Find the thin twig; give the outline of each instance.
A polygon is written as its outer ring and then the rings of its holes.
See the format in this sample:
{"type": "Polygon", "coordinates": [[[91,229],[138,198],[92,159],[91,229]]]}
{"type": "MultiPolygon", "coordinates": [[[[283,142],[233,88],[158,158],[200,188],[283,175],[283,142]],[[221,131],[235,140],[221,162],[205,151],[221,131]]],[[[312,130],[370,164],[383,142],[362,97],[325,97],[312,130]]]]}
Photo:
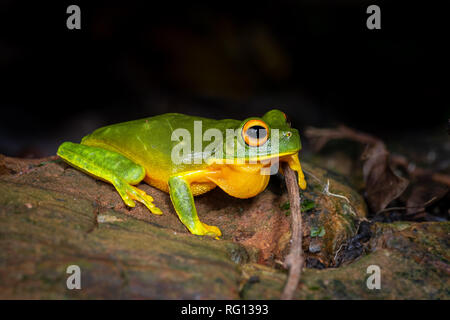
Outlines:
{"type": "Polygon", "coordinates": [[[348,198],[342,195],[336,194],[329,191],[330,184],[328,179],[326,184],[322,183],[320,179],[315,176],[310,172],[306,170],[303,167],[303,172],[307,175],[312,177],[317,180],[320,186],[322,186],[323,190],[322,193],[327,196],[329,196],[341,198],[347,201],[354,216],[355,215],[356,217],[355,209],[352,204],[348,198]]]}
{"type": "Polygon", "coordinates": [[[303,168],[303,172],[308,175],[316,179],[323,188],[323,190],[322,192],[324,195],[336,197],[344,199],[349,203],[350,203],[349,199],[346,197],[345,196],[333,193],[332,194],[329,190],[330,185],[329,180],[328,178],[326,184],[324,184],[315,176],[311,173],[304,169],[303,168]]]}
{"type": "Polygon", "coordinates": [[[282,294],[280,299],[289,300],[293,299],[294,294],[299,282],[303,265],[302,238],[302,221],[300,205],[299,189],[295,172],[289,167],[287,163],[282,163],[284,173],[289,197],[292,223],[292,235],[290,251],[285,260],[285,266],[289,268],[288,277],[282,294]]]}
{"type": "Polygon", "coordinates": [[[327,179],[327,183],[324,188],[323,191],[324,194],[328,196],[331,196],[340,198],[344,199],[349,203],[350,203],[349,199],[346,197],[345,196],[333,193],[332,194],[329,190],[329,179],[327,179]]]}
{"type": "Polygon", "coordinates": [[[374,137],[368,134],[354,130],[345,126],[340,126],[334,129],[323,129],[312,127],[310,127],[305,130],[305,134],[308,138],[313,139],[317,142],[314,145],[316,150],[320,150],[328,141],[338,139],[348,139],[359,142],[363,144],[374,145],[382,142],[374,137]]]}
{"type": "MultiPolygon", "coordinates": [[[[305,134],[310,138],[316,140],[315,149],[319,150],[329,141],[335,139],[349,139],[364,144],[370,145],[381,144],[385,149],[384,143],[371,135],[354,130],[345,126],[340,126],[335,129],[322,129],[311,127],[306,129],[305,134]]],[[[450,186],[450,176],[446,174],[435,172],[415,166],[414,164],[408,161],[405,157],[398,155],[391,155],[390,160],[392,164],[405,167],[411,176],[427,176],[436,182],[450,186]]]]}
{"type": "MultiPolygon", "coordinates": [[[[435,196],[431,198],[431,199],[419,206],[412,206],[394,207],[386,208],[377,212],[376,215],[386,212],[400,210],[404,210],[416,208],[423,209],[435,201],[434,200],[438,198],[435,196]]],[[[422,210],[420,211],[414,212],[413,214],[421,212],[422,210]]]]}
{"type": "Polygon", "coordinates": [[[450,186],[450,176],[446,174],[434,172],[431,170],[424,169],[417,166],[407,160],[406,157],[399,155],[391,155],[391,161],[394,165],[401,166],[405,168],[411,176],[423,176],[430,177],[433,181],[450,186]]]}
{"type": "Polygon", "coordinates": [[[319,183],[319,184],[323,185],[322,184],[321,180],[314,175],[310,172],[304,168],[302,169],[304,173],[312,177],[318,181],[319,183]]]}

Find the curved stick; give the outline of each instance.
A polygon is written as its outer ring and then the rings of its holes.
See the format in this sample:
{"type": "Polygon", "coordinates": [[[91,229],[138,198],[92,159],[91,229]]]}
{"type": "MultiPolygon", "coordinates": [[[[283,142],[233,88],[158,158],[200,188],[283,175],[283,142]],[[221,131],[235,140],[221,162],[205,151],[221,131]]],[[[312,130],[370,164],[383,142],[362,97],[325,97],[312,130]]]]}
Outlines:
{"type": "Polygon", "coordinates": [[[295,172],[289,167],[287,163],[282,163],[282,168],[285,177],[289,198],[292,221],[291,220],[292,229],[291,246],[290,251],[285,260],[285,266],[289,268],[287,281],[280,299],[289,300],[293,299],[294,294],[299,282],[303,264],[302,239],[302,221],[300,205],[299,189],[295,172]]]}

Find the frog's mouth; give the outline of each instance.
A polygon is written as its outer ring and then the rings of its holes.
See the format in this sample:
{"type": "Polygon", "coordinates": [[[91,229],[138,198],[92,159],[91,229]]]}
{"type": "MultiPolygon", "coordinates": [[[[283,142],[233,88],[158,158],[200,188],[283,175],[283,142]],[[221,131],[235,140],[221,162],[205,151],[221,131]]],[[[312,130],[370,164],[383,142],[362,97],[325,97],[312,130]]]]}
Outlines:
{"type": "Polygon", "coordinates": [[[270,167],[274,165],[279,165],[280,162],[287,162],[290,168],[298,173],[298,183],[301,189],[306,189],[306,183],[298,156],[298,150],[297,152],[285,153],[274,156],[273,155],[254,157],[256,158],[240,159],[232,159],[228,160],[218,159],[209,159],[208,164],[215,166],[227,166],[231,168],[236,171],[250,173],[254,174],[260,171],[260,173],[266,175],[275,173],[270,173],[270,167]]]}

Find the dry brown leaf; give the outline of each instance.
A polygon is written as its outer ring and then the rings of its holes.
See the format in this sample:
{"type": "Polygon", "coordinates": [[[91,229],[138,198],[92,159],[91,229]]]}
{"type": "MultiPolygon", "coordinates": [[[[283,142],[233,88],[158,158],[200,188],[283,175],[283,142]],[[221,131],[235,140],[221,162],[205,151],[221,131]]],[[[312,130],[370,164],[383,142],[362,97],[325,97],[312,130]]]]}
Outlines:
{"type": "Polygon", "coordinates": [[[368,201],[369,205],[373,211],[377,212],[385,208],[393,200],[400,196],[409,184],[408,180],[395,174],[389,164],[389,153],[382,141],[370,135],[360,132],[354,130],[344,126],[341,126],[335,129],[328,129],[308,128],[305,133],[308,138],[314,143],[317,149],[321,149],[328,141],[338,139],[349,139],[366,145],[366,149],[362,156],[364,162],[363,167],[363,172],[368,201]]]}
{"type": "Polygon", "coordinates": [[[447,193],[449,189],[447,186],[435,182],[429,178],[423,178],[418,180],[418,182],[414,187],[406,202],[407,211],[406,214],[412,216],[422,212],[425,212],[425,208],[443,198],[447,193]]]}
{"type": "Polygon", "coordinates": [[[364,161],[363,168],[363,175],[366,187],[367,199],[371,209],[375,212],[382,210],[393,200],[399,197],[405,190],[409,184],[408,180],[395,174],[389,164],[389,153],[383,143],[380,141],[372,145],[368,146],[362,157],[364,161]]]}

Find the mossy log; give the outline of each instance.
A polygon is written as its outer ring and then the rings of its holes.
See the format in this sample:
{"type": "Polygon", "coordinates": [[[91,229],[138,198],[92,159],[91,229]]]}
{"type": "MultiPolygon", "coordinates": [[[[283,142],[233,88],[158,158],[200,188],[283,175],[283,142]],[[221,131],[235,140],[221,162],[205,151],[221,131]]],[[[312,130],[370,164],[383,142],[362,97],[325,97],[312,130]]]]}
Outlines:
{"type": "MultiPolygon", "coordinates": [[[[0,299],[276,299],[280,297],[287,273],[279,264],[289,250],[290,228],[286,205],[287,195],[283,189],[273,185],[257,197],[248,200],[234,199],[218,189],[196,198],[199,215],[206,223],[219,226],[224,234],[221,240],[191,235],[180,222],[172,208],[168,195],[147,185],[139,186],[155,198],[155,202],[165,214],[155,217],[140,204],[131,209],[126,207],[112,186],[88,176],[68,166],[55,157],[35,160],[16,159],[0,156],[0,299]],[[69,276],[66,271],[69,265],[79,265],[81,272],[81,290],[69,290],[65,282],[69,276]]],[[[309,186],[302,196],[314,205],[304,212],[304,249],[306,258],[323,266],[322,270],[306,268],[296,292],[296,298],[402,298],[448,298],[448,261],[448,223],[407,224],[402,227],[395,225],[372,225],[372,238],[367,243],[368,251],[337,268],[336,257],[339,250],[358,233],[359,223],[365,219],[366,211],[362,197],[345,183],[345,179],[311,165],[305,164],[309,186]],[[366,285],[367,267],[370,263],[379,265],[382,271],[382,290],[369,290],[366,285]],[[334,197],[322,191],[327,180],[332,192],[346,198],[334,197]]]]}

